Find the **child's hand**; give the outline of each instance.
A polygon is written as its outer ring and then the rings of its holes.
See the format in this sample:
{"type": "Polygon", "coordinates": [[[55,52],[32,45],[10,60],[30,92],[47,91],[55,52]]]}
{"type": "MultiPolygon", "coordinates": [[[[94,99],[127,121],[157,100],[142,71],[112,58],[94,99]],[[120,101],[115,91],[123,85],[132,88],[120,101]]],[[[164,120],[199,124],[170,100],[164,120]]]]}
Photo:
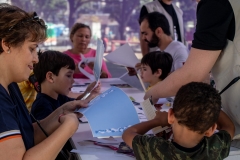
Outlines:
{"type": "Polygon", "coordinates": [[[156,111],[156,113],[155,111],[156,115],[153,120],[157,122],[159,126],[163,126],[162,127],[170,125],[168,123],[168,113],[166,112],[156,111]]]}
{"type": "Polygon", "coordinates": [[[91,94],[98,95],[100,94],[101,88],[101,83],[99,81],[97,85],[92,91],[91,94]]]}
{"type": "Polygon", "coordinates": [[[92,90],[90,94],[87,98],[86,101],[90,102],[91,100],[100,94],[101,88],[101,83],[99,82],[97,86],[92,90]]]}
{"type": "Polygon", "coordinates": [[[131,76],[135,76],[137,74],[135,69],[130,67],[126,67],[128,71],[128,75],[131,76]]]}
{"type": "Polygon", "coordinates": [[[95,81],[96,82],[92,82],[92,83],[88,85],[87,90],[86,88],[85,93],[88,93],[92,91],[95,86],[97,82],[95,81]]]}

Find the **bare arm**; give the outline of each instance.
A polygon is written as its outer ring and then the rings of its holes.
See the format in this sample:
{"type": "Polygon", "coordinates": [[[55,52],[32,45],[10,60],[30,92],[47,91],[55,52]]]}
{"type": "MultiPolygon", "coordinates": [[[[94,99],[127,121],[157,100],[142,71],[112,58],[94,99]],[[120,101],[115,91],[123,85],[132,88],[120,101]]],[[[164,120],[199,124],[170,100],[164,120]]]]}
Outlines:
{"type": "Polygon", "coordinates": [[[144,99],[146,99],[152,96],[155,103],[159,98],[163,97],[167,97],[174,96],[181,86],[193,81],[200,82],[204,80],[207,75],[211,70],[221,52],[220,50],[216,51],[211,51],[203,50],[192,48],[190,52],[190,54],[186,62],[183,66],[183,67],[177,70],[172,73],[164,80],[160,83],[158,83],[154,86],[145,94],[144,99]]]}
{"type": "Polygon", "coordinates": [[[51,160],[55,159],[57,155],[60,151],[63,146],[66,142],[73,134],[76,130],[79,122],[74,114],[67,114],[69,115],[65,115],[65,117],[61,118],[62,124],[47,138],[33,147],[26,151],[23,141],[21,137],[11,138],[13,139],[8,139],[0,143],[0,151],[1,159],[12,160],[40,160],[44,159],[47,160],[51,160]]]}
{"type": "Polygon", "coordinates": [[[132,142],[135,136],[138,135],[142,135],[149,131],[151,129],[160,126],[165,126],[169,125],[167,120],[168,114],[167,112],[161,112],[157,111],[156,114],[157,114],[155,118],[149,121],[143,122],[135,125],[125,130],[122,136],[122,137],[124,141],[128,146],[132,148],[132,142]]]}
{"type": "MultiPolygon", "coordinates": [[[[75,100],[75,101],[68,102],[64,104],[53,112],[47,117],[44,119],[40,121],[40,123],[42,127],[46,132],[49,136],[50,135],[57,129],[62,125],[58,122],[58,119],[59,115],[64,114],[72,113],[76,108],[77,107],[81,108],[79,107],[83,106],[84,108],[86,105],[86,101],[75,100]]],[[[33,125],[34,131],[34,138],[35,144],[37,144],[43,141],[46,137],[44,133],[42,131],[37,124],[38,123],[34,123],[33,125]]],[[[78,114],[78,116],[82,117],[82,114],[78,114]]],[[[71,126],[70,129],[71,131],[71,126]]],[[[74,130],[74,127],[73,128],[74,130]]]]}
{"type": "Polygon", "coordinates": [[[231,139],[233,139],[235,131],[235,127],[232,121],[231,120],[224,111],[221,110],[217,123],[217,129],[220,130],[224,130],[228,132],[231,136],[231,139]]]}

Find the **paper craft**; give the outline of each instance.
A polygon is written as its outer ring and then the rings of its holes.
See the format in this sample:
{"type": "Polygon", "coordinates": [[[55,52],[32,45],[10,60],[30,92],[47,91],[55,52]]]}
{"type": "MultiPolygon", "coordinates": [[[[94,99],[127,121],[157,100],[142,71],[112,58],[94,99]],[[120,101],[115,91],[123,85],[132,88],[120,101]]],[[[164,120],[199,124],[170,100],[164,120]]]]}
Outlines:
{"type": "Polygon", "coordinates": [[[82,73],[91,80],[94,81],[98,81],[100,78],[101,73],[102,65],[104,50],[104,46],[101,39],[98,38],[97,40],[97,44],[96,55],[95,57],[91,57],[85,58],[83,54],[79,54],[81,55],[81,60],[78,64],[78,67],[81,73],[82,73]],[[84,70],[81,66],[82,64],[86,64],[86,65],[91,62],[94,62],[93,72],[95,74],[93,75],[84,70]]]}
{"type": "Polygon", "coordinates": [[[114,64],[115,64],[127,67],[135,68],[135,65],[140,62],[136,56],[133,50],[129,45],[128,43],[127,43],[123,45],[114,51],[110,53],[103,57],[105,58],[105,59],[114,64]]]}
{"type": "MultiPolygon", "coordinates": [[[[141,103],[142,108],[145,115],[148,120],[152,120],[156,115],[155,111],[156,113],[156,111],[155,107],[151,104],[150,99],[146,99],[145,101],[141,103]]],[[[162,127],[160,126],[152,129],[153,134],[156,134],[165,130],[169,128],[169,127],[166,126],[162,127]]]]}
{"type": "Polygon", "coordinates": [[[82,108],[77,111],[77,112],[81,112],[87,119],[92,131],[93,137],[99,137],[101,138],[113,136],[111,137],[121,137],[123,133],[124,130],[129,127],[140,122],[138,118],[138,115],[134,106],[132,102],[128,96],[120,89],[116,87],[111,87],[111,88],[101,94],[92,100],[87,108],[82,108]]]}

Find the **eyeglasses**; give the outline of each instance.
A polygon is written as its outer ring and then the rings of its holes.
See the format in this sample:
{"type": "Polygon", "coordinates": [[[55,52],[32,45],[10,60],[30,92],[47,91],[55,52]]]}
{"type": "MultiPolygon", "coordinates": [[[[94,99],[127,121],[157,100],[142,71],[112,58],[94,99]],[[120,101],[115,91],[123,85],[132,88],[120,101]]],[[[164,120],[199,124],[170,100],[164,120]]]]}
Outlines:
{"type": "Polygon", "coordinates": [[[26,22],[34,21],[39,23],[37,24],[39,24],[44,27],[47,27],[42,19],[39,19],[39,18],[36,12],[35,13],[34,11],[33,16],[32,18],[29,18],[25,20],[23,20],[14,25],[9,28],[9,32],[10,31],[15,27],[26,22]]]}

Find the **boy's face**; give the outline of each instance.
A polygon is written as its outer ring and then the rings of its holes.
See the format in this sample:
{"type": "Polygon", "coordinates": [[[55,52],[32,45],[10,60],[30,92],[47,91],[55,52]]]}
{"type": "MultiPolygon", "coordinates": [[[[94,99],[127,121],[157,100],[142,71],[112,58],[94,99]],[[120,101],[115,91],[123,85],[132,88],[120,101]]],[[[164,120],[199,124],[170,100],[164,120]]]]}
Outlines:
{"type": "Polygon", "coordinates": [[[150,83],[150,84],[154,82],[159,81],[159,77],[158,76],[157,77],[155,73],[153,74],[152,75],[152,71],[150,67],[150,66],[143,64],[141,66],[141,77],[143,82],[150,83]]]}
{"type": "Polygon", "coordinates": [[[62,67],[59,72],[58,76],[55,77],[54,85],[55,91],[59,94],[66,95],[71,91],[72,85],[74,82],[73,76],[74,72],[74,70],[69,69],[66,67],[62,67]]]}

